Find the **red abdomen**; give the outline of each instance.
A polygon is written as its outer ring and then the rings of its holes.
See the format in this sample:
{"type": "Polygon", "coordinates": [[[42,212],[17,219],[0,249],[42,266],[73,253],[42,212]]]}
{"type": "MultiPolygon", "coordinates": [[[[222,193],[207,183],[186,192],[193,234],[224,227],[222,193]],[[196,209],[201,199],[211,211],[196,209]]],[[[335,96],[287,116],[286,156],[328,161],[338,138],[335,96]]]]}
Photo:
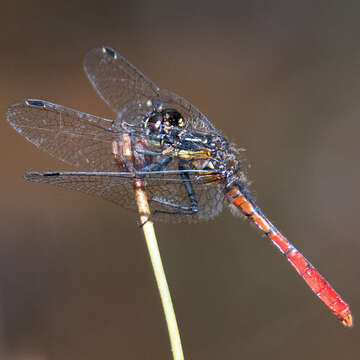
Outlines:
{"type": "Polygon", "coordinates": [[[323,302],[342,322],[346,327],[351,327],[353,323],[349,305],[343,301],[340,296],[314,267],[276,228],[262,213],[258,207],[254,202],[244,187],[240,185],[235,185],[226,192],[226,196],[232,205],[236,207],[239,211],[256,224],[259,229],[263,231],[276,247],[285,255],[287,259],[312,290],[323,302]]]}

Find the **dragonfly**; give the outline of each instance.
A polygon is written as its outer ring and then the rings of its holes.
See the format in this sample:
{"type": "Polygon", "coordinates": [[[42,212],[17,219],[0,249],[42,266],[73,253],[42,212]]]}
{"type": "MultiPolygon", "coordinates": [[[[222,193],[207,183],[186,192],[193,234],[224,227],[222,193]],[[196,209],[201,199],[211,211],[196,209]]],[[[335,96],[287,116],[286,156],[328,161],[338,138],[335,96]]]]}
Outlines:
{"type": "Polygon", "coordinates": [[[153,219],[174,222],[193,222],[211,219],[221,212],[226,202],[234,212],[241,214],[257,226],[280,251],[317,296],[346,327],[352,327],[353,321],[349,306],[317,270],[289,241],[263,213],[248,190],[243,161],[240,154],[240,148],[229,142],[197,108],[184,98],[168,90],[160,88],[127,60],[110,47],[104,46],[92,50],[85,56],[83,65],[86,75],[100,96],[116,114],[116,119],[109,119],[85,113],[40,99],[26,99],[12,104],[7,111],[7,120],[16,131],[39,148],[80,170],[76,172],[55,171],[26,173],[25,178],[30,181],[55,185],[100,197],[128,209],[136,209],[134,179],[140,180],[144,184],[153,219]],[[124,153],[130,149],[131,160],[124,153]]]}

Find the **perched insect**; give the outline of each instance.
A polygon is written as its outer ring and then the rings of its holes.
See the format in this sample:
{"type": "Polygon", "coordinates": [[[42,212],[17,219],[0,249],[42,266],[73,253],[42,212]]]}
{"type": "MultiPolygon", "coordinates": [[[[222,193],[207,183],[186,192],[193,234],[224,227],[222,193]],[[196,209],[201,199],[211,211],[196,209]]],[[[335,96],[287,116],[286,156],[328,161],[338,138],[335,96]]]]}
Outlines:
{"type": "Polygon", "coordinates": [[[352,327],[352,317],[349,307],[322,276],[264,215],[251,196],[245,184],[242,166],[236,146],[230,144],[199,110],[182,97],[158,87],[124,58],[108,47],[92,49],[84,58],[84,69],[89,79],[101,97],[117,115],[117,120],[111,120],[84,113],[42,100],[28,99],[14,104],[8,109],[7,119],[14,129],[44,151],[82,170],[81,172],[29,172],[24,177],[31,181],[52,184],[98,196],[127,208],[135,208],[133,181],[140,178],[144,184],[154,219],[191,222],[213,218],[221,212],[224,199],[235,209],[244,215],[260,229],[284,255],[312,290],[342,322],[345,326],[352,327]],[[132,161],[123,155],[125,139],[130,139],[132,161]]]}

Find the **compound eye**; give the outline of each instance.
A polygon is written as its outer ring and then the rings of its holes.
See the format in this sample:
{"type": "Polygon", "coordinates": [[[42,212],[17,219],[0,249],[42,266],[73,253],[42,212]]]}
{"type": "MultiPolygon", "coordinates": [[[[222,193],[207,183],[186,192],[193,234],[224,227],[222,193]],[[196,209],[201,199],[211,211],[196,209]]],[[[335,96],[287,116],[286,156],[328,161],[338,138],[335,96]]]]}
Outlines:
{"type": "Polygon", "coordinates": [[[183,127],[185,126],[185,122],[184,121],[181,114],[177,111],[172,109],[167,109],[163,111],[163,113],[164,123],[169,126],[183,127]]]}

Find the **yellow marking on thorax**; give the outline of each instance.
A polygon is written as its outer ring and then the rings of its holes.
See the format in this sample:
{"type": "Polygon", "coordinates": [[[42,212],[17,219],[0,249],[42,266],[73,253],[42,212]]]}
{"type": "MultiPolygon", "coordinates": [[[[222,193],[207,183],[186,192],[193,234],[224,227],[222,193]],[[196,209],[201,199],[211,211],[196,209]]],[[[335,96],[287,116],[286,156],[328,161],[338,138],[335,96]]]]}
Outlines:
{"type": "Polygon", "coordinates": [[[187,160],[192,160],[192,159],[196,160],[201,159],[205,159],[209,158],[210,154],[210,152],[205,150],[194,151],[186,150],[175,150],[175,152],[176,156],[182,159],[187,160]]]}

